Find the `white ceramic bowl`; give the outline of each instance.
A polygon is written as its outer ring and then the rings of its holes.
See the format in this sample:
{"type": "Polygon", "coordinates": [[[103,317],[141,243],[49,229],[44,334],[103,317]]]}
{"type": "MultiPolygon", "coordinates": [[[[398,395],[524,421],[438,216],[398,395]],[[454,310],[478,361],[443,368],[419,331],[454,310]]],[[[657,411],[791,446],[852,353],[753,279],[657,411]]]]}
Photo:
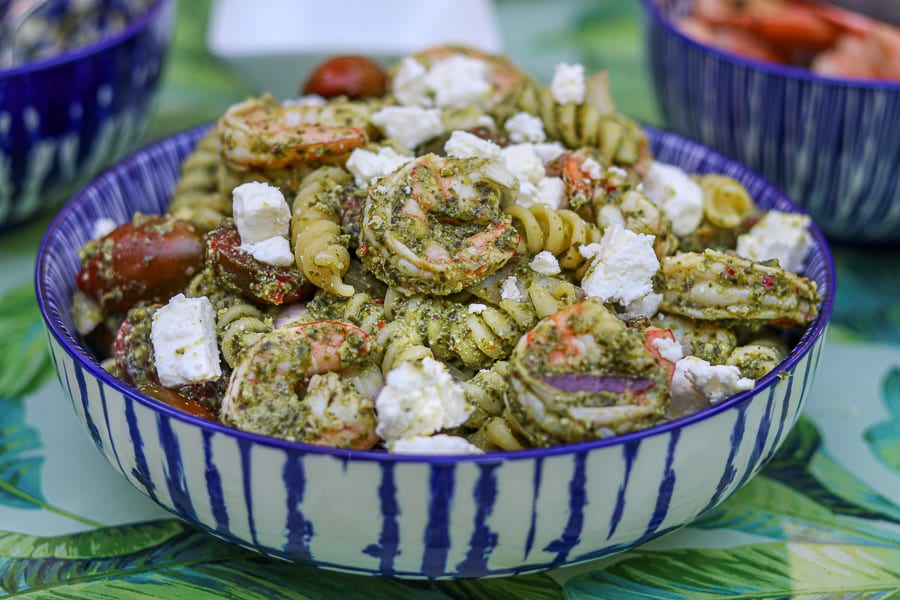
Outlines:
{"type": "MultiPolygon", "coordinates": [[[[47,230],[36,261],[36,288],[60,381],[86,431],[113,467],[165,509],[219,537],[276,557],[357,573],[415,578],[495,576],[541,570],[586,561],[625,550],[688,524],[738,490],[772,457],[800,414],[818,363],[834,296],[833,261],[821,232],[815,227],[806,274],[818,284],[823,300],[819,315],[779,367],[761,379],[754,390],[736,395],[701,413],[635,433],[599,441],[517,452],[458,457],[421,457],[325,448],[263,437],[197,418],[144,396],[110,376],[77,338],[68,306],[79,267],[77,251],[89,237],[94,220],[103,216],[125,223],[136,209],[148,214],[163,212],[179,173],[179,165],[203,130],[192,130],[144,149],[94,180],[64,206],[47,230]]],[[[777,188],[740,165],[672,134],[648,130],[656,157],[691,171],[728,173],[744,183],[763,208],[801,210],[777,188]]]]}

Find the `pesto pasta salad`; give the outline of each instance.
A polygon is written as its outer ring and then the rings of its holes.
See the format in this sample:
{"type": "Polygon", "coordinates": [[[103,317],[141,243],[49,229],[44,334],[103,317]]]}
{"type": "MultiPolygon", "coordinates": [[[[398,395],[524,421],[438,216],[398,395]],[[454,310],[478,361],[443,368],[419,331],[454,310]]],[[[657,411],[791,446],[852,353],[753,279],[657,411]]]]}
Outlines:
{"type": "Polygon", "coordinates": [[[162,215],[135,214],[126,224],[97,220],[93,238],[79,251],[82,264],[72,302],[77,328],[111,374],[155,399],[241,430],[298,442],[400,453],[476,453],[562,444],[614,436],[687,415],[747,389],[779,363],[819,310],[817,285],[800,275],[811,241],[808,215],[761,210],[742,183],[723,174],[697,174],[654,160],[643,127],[615,109],[604,72],[588,74],[580,64],[558,64],[549,86],[538,83],[505,58],[462,47],[440,46],[404,58],[386,70],[362,57],[339,57],[321,65],[294,100],[280,101],[266,94],[230,106],[184,161],[168,212],[162,215]]]}

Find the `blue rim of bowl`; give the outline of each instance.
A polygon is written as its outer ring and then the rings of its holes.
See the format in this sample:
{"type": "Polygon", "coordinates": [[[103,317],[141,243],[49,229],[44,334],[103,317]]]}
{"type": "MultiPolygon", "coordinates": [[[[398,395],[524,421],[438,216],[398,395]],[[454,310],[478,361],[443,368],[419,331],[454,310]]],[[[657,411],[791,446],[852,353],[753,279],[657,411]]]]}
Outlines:
{"type": "Polygon", "coordinates": [[[57,67],[103,51],[111,47],[117,46],[127,39],[136,35],[147,28],[149,24],[155,22],[161,12],[176,0],[154,0],[153,4],[129,22],[125,28],[109,35],[103,35],[98,39],[91,43],[40,59],[26,62],[8,69],[0,69],[0,79],[7,77],[22,75],[57,67]]]}
{"type": "MultiPolygon", "coordinates": [[[[833,256],[824,235],[814,221],[810,225],[810,232],[821,252],[826,266],[825,292],[816,319],[803,333],[799,341],[777,367],[758,380],[754,389],[731,396],[719,403],[692,414],[641,430],[596,440],[513,451],[494,451],[483,454],[457,455],[431,455],[397,454],[381,450],[365,450],[343,449],[289,441],[244,431],[192,415],[146,396],[113,376],[100,366],[95,357],[73,335],[61,330],[48,312],[41,277],[47,263],[52,260],[47,251],[50,239],[69,213],[84,201],[90,189],[106,180],[120,177],[140,160],[153,160],[167,152],[166,147],[180,140],[191,140],[192,145],[210,127],[206,124],[163,139],[134,153],[121,162],[105,170],[67,201],[47,227],[38,249],[34,279],[37,301],[45,325],[53,336],[73,359],[100,381],[155,412],[202,429],[290,452],[331,455],[338,458],[380,462],[409,462],[427,464],[453,464],[464,462],[487,464],[579,453],[637,442],[703,421],[748,401],[774,385],[782,372],[792,368],[826,332],[834,301],[836,276],[833,256]]],[[[776,185],[737,161],[672,132],[644,126],[649,134],[678,141],[684,145],[703,152],[706,159],[727,164],[736,164],[777,192],[793,211],[807,214],[805,210],[776,185]]]]}
{"type": "Polygon", "coordinates": [[[702,43],[683,33],[676,28],[670,18],[656,6],[656,0],[641,0],[646,12],[653,20],[657,24],[690,46],[712,55],[724,61],[784,78],[805,80],[827,86],[893,91],[900,91],[900,81],[894,80],[881,80],[875,79],[830,77],[818,75],[806,68],[786,65],[749,58],[720,49],[712,45],[702,43]]]}

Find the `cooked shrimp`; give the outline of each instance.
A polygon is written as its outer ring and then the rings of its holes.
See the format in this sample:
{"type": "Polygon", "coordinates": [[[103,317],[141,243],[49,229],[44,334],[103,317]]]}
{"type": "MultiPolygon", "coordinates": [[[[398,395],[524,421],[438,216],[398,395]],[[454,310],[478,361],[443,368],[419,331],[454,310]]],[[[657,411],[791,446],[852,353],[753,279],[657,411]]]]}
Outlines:
{"type": "Polygon", "coordinates": [[[238,168],[260,168],[277,169],[299,163],[312,163],[316,164],[340,161],[353,149],[368,144],[367,124],[370,110],[365,105],[346,102],[321,105],[281,104],[268,94],[258,98],[252,98],[231,106],[218,122],[223,157],[231,165],[238,168]]]}
{"type": "Polygon", "coordinates": [[[900,79],[900,29],[858,13],[825,3],[802,0],[695,0],[690,15],[679,19],[676,24],[683,33],[695,39],[750,58],[807,67],[820,75],[853,78],[880,79],[900,79]]]}
{"type": "Polygon", "coordinates": [[[707,249],[702,253],[681,253],[664,258],[655,281],[655,290],[664,295],[660,311],[703,320],[726,320],[755,323],[765,323],[778,326],[806,325],[815,318],[820,300],[816,284],[806,278],[780,268],[777,263],[757,262],[737,256],[707,249]]]}
{"type": "Polygon", "coordinates": [[[434,103],[440,106],[453,106],[464,99],[466,105],[471,105],[473,99],[467,97],[473,90],[464,90],[465,86],[454,86],[448,79],[459,74],[461,68],[474,76],[470,66],[479,63],[482,77],[473,79],[468,86],[483,84],[483,101],[488,104],[499,102],[528,78],[518,67],[505,57],[486,53],[474,48],[452,44],[432,47],[410,56],[405,60],[413,60],[421,66],[413,72],[408,63],[401,62],[390,73],[392,91],[402,103],[434,103]]]}
{"type": "Polygon", "coordinates": [[[514,197],[512,177],[505,171],[484,159],[445,157],[429,154],[407,163],[371,187],[364,207],[360,236],[361,245],[357,252],[367,269],[379,279],[404,294],[420,293],[442,295],[455,293],[493,273],[512,257],[518,244],[518,235],[509,218],[503,214],[501,207],[514,197]]]}
{"type": "Polygon", "coordinates": [[[340,377],[338,373],[351,375],[364,369],[369,348],[369,338],[363,331],[349,324],[336,321],[291,324],[271,331],[243,353],[232,374],[220,414],[222,422],[240,429],[293,441],[361,449],[371,448],[377,442],[374,397],[362,394],[352,377],[340,377]]]}
{"type": "Polygon", "coordinates": [[[672,364],[661,358],[652,345],[648,333],[629,328],[598,300],[589,299],[566,307],[541,321],[519,341],[510,359],[511,377],[506,399],[511,415],[532,444],[540,446],[602,438],[646,427],[658,421],[664,414],[670,399],[668,383],[672,372],[672,364]]]}

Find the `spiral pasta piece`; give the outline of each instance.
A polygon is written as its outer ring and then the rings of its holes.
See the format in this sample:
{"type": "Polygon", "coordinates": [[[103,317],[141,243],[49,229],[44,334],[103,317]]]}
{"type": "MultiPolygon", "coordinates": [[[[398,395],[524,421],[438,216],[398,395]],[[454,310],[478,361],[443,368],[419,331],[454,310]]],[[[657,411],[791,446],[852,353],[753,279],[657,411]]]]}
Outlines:
{"type": "Polygon", "coordinates": [[[325,166],[317,169],[305,177],[301,183],[293,203],[291,228],[295,258],[298,266],[310,282],[324,290],[340,296],[352,296],[356,290],[342,280],[350,266],[350,255],[347,246],[349,238],[341,232],[340,213],[340,195],[344,186],[353,180],[352,174],[339,167],[325,166]]]}
{"type": "Polygon", "coordinates": [[[168,212],[178,218],[192,221],[208,230],[215,228],[224,218],[232,215],[232,205],[230,193],[223,193],[219,188],[219,171],[223,165],[219,149],[219,140],[215,131],[211,131],[199,139],[194,149],[183,163],[168,212]]]}
{"type": "Polygon", "coordinates": [[[358,292],[349,297],[342,297],[331,294],[323,293],[318,294],[307,306],[309,310],[308,315],[304,320],[332,320],[343,321],[354,325],[370,335],[374,334],[385,325],[385,309],[383,300],[374,298],[370,294],[363,292],[358,292]]]}
{"type": "Polygon", "coordinates": [[[429,348],[438,360],[462,365],[471,369],[481,369],[508,357],[519,338],[541,318],[577,300],[574,286],[565,280],[540,276],[524,284],[526,292],[521,301],[503,297],[495,304],[470,304],[439,297],[405,297],[389,291],[385,301],[385,314],[397,321],[407,323],[420,334],[420,342],[429,348]]]}
{"type": "Polygon", "coordinates": [[[713,226],[726,229],[737,228],[745,218],[755,212],[757,208],[747,189],[738,181],[726,175],[714,174],[705,174],[697,177],[702,190],[704,214],[706,218],[713,226]]]}
{"type": "Polygon", "coordinates": [[[555,209],[545,204],[537,204],[527,207],[516,204],[506,208],[504,212],[511,218],[520,236],[520,241],[528,255],[533,256],[542,251],[547,251],[556,256],[562,268],[574,271],[582,267],[586,260],[578,250],[580,246],[600,241],[602,233],[596,225],[587,221],[570,209],[555,209]]]}
{"type": "Polygon", "coordinates": [[[374,360],[381,364],[382,373],[386,376],[389,372],[404,362],[418,362],[426,358],[434,358],[433,351],[423,344],[421,336],[410,324],[399,319],[386,324],[379,332],[376,338],[376,345],[370,353],[374,360]]]}
{"type": "Polygon", "coordinates": [[[561,141],[570,148],[593,147],[599,149],[599,157],[604,164],[634,165],[650,157],[647,135],[639,124],[628,117],[605,106],[588,102],[580,104],[556,102],[549,88],[529,80],[521,85],[492,111],[498,122],[503,122],[518,112],[526,112],[541,118],[548,138],[561,141]]]}
{"type": "Polygon", "coordinates": [[[476,429],[484,426],[487,421],[502,414],[505,406],[504,397],[508,384],[509,366],[507,361],[497,361],[489,368],[481,370],[470,379],[458,382],[462,388],[470,405],[475,407],[463,427],[469,429],[476,429]]]}

